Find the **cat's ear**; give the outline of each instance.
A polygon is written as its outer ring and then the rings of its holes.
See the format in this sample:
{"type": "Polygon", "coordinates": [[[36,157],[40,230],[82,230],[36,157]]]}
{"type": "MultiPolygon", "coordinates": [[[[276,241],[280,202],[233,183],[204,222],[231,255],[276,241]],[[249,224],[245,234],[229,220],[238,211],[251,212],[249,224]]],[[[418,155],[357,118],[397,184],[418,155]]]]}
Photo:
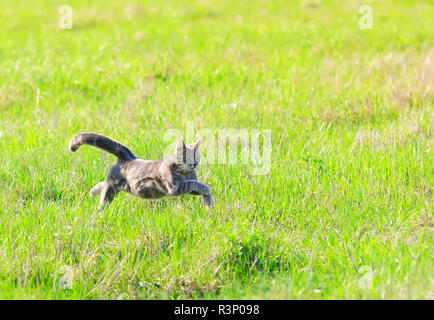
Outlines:
{"type": "Polygon", "coordinates": [[[200,137],[193,145],[193,148],[196,149],[198,148],[202,140],[200,137]]]}
{"type": "Polygon", "coordinates": [[[185,143],[183,139],[181,138],[177,141],[176,145],[175,152],[178,150],[183,150],[185,147],[185,143]]]}

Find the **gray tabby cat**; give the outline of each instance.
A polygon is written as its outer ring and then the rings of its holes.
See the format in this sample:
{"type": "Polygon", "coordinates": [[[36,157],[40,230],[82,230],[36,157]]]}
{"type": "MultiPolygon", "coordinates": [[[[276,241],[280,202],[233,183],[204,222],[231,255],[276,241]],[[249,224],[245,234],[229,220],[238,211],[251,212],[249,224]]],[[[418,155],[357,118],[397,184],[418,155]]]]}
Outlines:
{"type": "Polygon", "coordinates": [[[143,160],[138,158],[124,145],[106,136],[95,133],[79,133],[72,138],[69,145],[70,151],[74,152],[79,149],[81,145],[86,144],[102,149],[116,156],[118,160],[110,169],[107,177],[104,181],[97,184],[90,192],[91,196],[101,193],[100,197],[99,210],[106,204],[111,202],[116,194],[120,191],[124,191],[143,198],[152,199],[157,199],[166,196],[179,196],[184,194],[201,195],[203,196],[206,206],[212,206],[212,197],[210,189],[207,185],[198,181],[195,169],[200,161],[199,146],[200,140],[190,145],[186,145],[182,139],[179,139],[173,154],[166,158],[155,161],[143,160]]]}

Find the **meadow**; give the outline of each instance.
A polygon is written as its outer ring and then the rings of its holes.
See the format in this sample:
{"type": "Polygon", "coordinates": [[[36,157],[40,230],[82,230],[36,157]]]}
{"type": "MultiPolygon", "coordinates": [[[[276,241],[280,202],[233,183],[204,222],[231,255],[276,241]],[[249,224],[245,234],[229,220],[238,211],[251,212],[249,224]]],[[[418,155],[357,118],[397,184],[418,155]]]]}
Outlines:
{"type": "Polygon", "coordinates": [[[434,155],[434,1],[356,1],[306,0],[294,1],[209,1],[75,1],[0,1],[0,299],[424,299],[434,299],[433,218],[434,155]],[[91,131],[105,134],[127,144],[137,156],[146,159],[160,159],[168,143],[163,138],[168,129],[184,129],[190,120],[197,131],[204,127],[216,132],[222,128],[271,129],[271,170],[265,175],[251,175],[249,164],[200,164],[197,176],[212,188],[215,204],[207,211],[200,197],[166,198],[155,203],[120,193],[111,206],[99,212],[97,199],[89,197],[89,190],[104,178],[115,157],[86,145],[73,155],[68,150],[69,139],[78,132],[91,131]],[[66,4],[73,9],[73,29],[59,29],[59,6],[66,4]],[[372,30],[359,28],[361,4],[371,5],[373,16],[372,30]]]}

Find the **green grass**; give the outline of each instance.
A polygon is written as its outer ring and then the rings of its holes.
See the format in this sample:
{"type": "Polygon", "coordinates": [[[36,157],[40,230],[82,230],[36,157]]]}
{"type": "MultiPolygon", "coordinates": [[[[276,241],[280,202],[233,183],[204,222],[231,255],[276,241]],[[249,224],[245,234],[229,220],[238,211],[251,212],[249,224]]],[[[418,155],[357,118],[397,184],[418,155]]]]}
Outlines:
{"type": "Polygon", "coordinates": [[[74,11],[73,30],[58,30],[59,8],[66,1],[1,1],[0,11],[0,299],[176,299],[180,298],[351,299],[432,299],[434,294],[433,223],[434,150],[433,145],[434,113],[434,3],[430,1],[367,1],[373,8],[374,22],[372,31],[358,29],[360,1],[165,1],[92,1],[67,1],[74,11]],[[104,177],[114,157],[89,146],[72,155],[66,148],[70,138],[79,131],[95,131],[114,137],[129,146],[137,156],[148,159],[160,159],[168,142],[162,139],[167,128],[184,129],[187,121],[194,121],[196,130],[229,128],[272,129],[272,165],[268,176],[250,176],[246,165],[201,165],[198,170],[199,178],[211,186],[215,201],[214,209],[205,210],[202,199],[188,196],[153,203],[120,193],[105,211],[96,211],[97,203],[87,192],[104,177]],[[63,290],[59,284],[62,266],[69,266],[73,272],[73,288],[63,290]],[[360,285],[368,268],[372,269],[372,287],[366,288],[360,285]]]}

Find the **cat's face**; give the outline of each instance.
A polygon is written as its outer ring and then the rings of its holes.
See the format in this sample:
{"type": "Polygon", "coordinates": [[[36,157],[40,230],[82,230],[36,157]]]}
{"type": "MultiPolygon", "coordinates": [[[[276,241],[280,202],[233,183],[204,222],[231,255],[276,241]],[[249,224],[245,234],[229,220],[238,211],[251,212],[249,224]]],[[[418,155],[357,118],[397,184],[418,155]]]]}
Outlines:
{"type": "Polygon", "coordinates": [[[176,146],[174,153],[176,160],[177,165],[184,171],[191,171],[195,169],[198,165],[200,161],[199,145],[201,141],[200,139],[196,142],[192,144],[185,144],[183,139],[179,139],[176,146]]]}

